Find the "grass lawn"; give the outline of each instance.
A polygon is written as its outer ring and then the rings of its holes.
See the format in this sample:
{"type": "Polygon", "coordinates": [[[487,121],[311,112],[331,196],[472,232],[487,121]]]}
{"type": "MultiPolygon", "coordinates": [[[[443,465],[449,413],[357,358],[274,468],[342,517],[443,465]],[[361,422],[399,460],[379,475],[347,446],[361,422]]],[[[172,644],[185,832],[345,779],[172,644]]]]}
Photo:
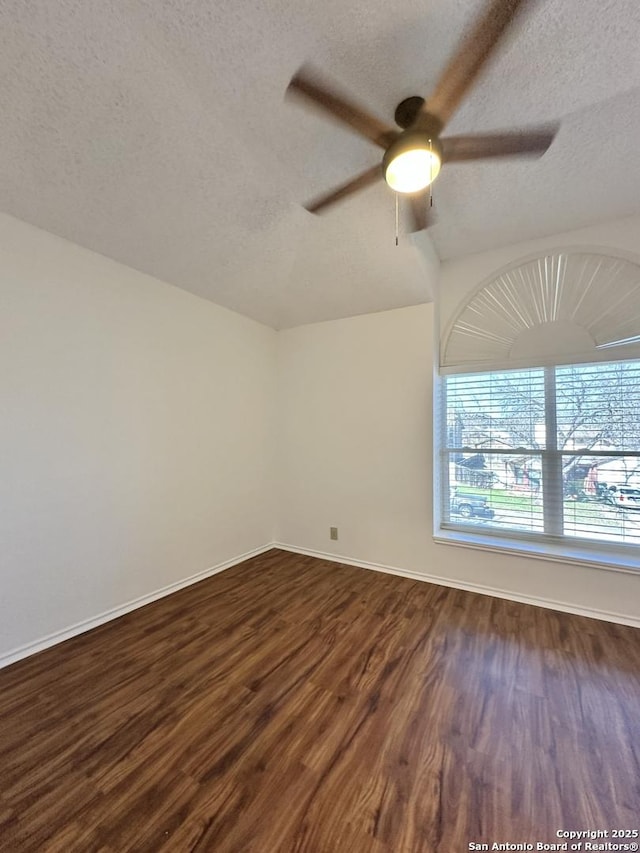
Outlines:
{"type": "Polygon", "coordinates": [[[459,492],[463,494],[471,494],[485,497],[488,501],[488,505],[494,509],[496,513],[503,512],[510,514],[516,514],[519,512],[530,514],[532,509],[539,507],[539,511],[542,512],[541,492],[539,496],[514,493],[507,490],[499,489],[492,489],[469,486],[458,486],[459,492]]]}

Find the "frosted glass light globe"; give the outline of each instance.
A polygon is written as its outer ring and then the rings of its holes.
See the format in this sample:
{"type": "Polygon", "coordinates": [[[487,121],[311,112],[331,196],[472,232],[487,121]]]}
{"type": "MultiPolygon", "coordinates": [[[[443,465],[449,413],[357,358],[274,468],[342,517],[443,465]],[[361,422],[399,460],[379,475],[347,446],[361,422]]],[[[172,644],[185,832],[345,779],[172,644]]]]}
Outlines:
{"type": "Polygon", "coordinates": [[[391,159],[386,167],[385,174],[386,181],[391,188],[397,192],[404,193],[414,193],[426,188],[437,176],[441,167],[441,161],[437,151],[428,148],[420,147],[402,151],[391,159]]]}

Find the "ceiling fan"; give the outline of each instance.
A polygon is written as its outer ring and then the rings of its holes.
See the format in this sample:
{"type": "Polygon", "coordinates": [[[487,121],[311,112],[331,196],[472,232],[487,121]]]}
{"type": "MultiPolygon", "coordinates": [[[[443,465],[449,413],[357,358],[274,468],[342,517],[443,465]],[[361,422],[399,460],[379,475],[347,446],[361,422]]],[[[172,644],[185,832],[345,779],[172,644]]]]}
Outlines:
{"type": "Polygon", "coordinates": [[[429,98],[409,97],[397,105],[394,118],[401,131],[382,121],[329,86],[310,70],[303,68],[291,79],[287,92],[302,97],[384,150],[383,160],[345,183],[305,205],[308,211],[316,213],[383,178],[395,192],[408,194],[411,202],[412,231],[418,231],[431,225],[425,191],[437,176],[443,164],[481,159],[520,156],[541,156],[551,145],[558,128],[547,126],[511,132],[441,137],[442,132],[492,54],[520,8],[532,0],[488,0],[485,8],[468,32],[446,67],[429,98]]]}

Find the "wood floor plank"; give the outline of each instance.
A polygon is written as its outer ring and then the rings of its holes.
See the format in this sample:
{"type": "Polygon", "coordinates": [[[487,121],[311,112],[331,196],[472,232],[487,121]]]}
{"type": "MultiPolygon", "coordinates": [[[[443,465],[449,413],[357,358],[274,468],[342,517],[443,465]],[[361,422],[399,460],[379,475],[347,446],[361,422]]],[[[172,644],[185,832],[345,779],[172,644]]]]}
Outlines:
{"type": "Polygon", "coordinates": [[[449,853],[496,840],[553,841],[560,827],[637,828],[640,811],[640,630],[272,550],[241,565],[0,671],[0,849],[18,853],[96,853],[217,851],[233,853],[449,853]]]}

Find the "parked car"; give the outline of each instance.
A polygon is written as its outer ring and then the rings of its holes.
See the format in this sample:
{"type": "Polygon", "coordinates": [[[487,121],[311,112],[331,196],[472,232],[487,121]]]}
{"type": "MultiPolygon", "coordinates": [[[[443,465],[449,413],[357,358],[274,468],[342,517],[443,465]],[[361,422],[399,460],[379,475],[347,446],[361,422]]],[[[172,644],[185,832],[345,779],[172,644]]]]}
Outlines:
{"type": "Polygon", "coordinates": [[[608,503],[621,508],[640,510],[640,489],[623,486],[610,486],[607,491],[605,498],[608,503]]]}
{"type": "Polygon", "coordinates": [[[493,519],[495,515],[494,510],[488,506],[487,497],[479,494],[462,492],[455,488],[451,496],[450,505],[450,512],[454,515],[459,515],[465,518],[469,518],[476,517],[488,519],[493,519]]]}

